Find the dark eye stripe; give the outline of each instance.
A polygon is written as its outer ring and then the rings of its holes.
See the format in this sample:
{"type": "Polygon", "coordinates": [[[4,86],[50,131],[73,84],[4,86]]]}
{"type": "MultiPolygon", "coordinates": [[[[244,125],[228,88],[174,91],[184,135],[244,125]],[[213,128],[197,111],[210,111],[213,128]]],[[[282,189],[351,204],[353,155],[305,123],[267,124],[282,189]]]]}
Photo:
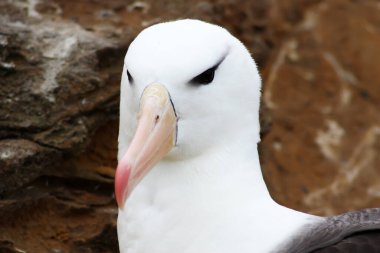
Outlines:
{"type": "Polygon", "coordinates": [[[189,84],[195,86],[207,85],[211,83],[214,79],[216,70],[217,70],[221,63],[223,62],[227,55],[227,52],[214,66],[206,70],[200,74],[196,76],[189,81],[189,84]]]}
{"type": "Polygon", "coordinates": [[[190,82],[190,84],[195,85],[205,85],[209,84],[213,81],[215,74],[215,72],[217,68],[219,65],[217,65],[215,66],[210,68],[193,78],[190,82]]]}
{"type": "Polygon", "coordinates": [[[133,82],[133,78],[128,70],[127,69],[127,74],[129,83],[132,84],[133,82]]]}

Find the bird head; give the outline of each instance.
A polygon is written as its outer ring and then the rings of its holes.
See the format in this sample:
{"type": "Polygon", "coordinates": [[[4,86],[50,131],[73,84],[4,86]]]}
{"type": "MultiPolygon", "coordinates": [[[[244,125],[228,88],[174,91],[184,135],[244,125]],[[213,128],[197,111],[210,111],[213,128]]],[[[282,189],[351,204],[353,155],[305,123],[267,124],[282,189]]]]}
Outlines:
{"type": "Polygon", "coordinates": [[[125,201],[133,190],[150,170],[161,161],[190,160],[218,147],[230,143],[245,131],[247,124],[254,134],[246,137],[253,138],[252,142],[259,140],[259,122],[258,117],[261,81],[255,64],[248,51],[241,42],[221,27],[196,20],[182,20],[154,25],[142,31],[131,44],[125,57],[122,75],[120,101],[120,115],[118,165],[115,178],[115,193],[119,207],[123,208],[125,201]]]}

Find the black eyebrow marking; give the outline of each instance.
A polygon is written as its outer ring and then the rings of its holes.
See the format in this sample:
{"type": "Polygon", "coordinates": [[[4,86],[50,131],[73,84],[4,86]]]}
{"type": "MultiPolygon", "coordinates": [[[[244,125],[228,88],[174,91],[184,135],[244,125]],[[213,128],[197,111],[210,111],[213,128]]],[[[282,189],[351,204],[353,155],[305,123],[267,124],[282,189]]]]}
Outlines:
{"type": "MultiPolygon", "coordinates": [[[[211,66],[214,66],[209,69],[214,69],[216,70],[225,59],[227,55],[227,53],[225,53],[217,62],[217,63],[211,66]]],[[[200,74],[203,72],[199,73],[200,74]]]]}
{"type": "Polygon", "coordinates": [[[128,69],[127,68],[127,72],[126,70],[128,79],[130,85],[132,85],[134,80],[128,69]]]}
{"type": "Polygon", "coordinates": [[[225,59],[227,55],[227,53],[223,55],[217,62],[214,66],[213,68],[217,69],[219,66],[225,59]]]}
{"type": "Polygon", "coordinates": [[[214,73],[220,65],[225,59],[228,54],[228,52],[226,52],[217,62],[216,64],[212,65],[213,66],[209,68],[200,73],[194,77],[190,80],[188,82],[191,86],[195,86],[204,85],[209,83],[213,81],[214,75],[212,76],[212,80],[209,82],[204,83],[201,81],[197,80],[198,78],[207,73],[210,74],[214,74],[214,73]]]}

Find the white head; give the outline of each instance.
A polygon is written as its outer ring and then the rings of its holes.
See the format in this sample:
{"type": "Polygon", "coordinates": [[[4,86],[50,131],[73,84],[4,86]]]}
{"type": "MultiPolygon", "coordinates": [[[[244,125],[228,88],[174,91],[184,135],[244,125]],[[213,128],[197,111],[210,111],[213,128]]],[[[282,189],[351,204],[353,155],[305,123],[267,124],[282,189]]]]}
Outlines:
{"type": "Polygon", "coordinates": [[[151,168],[161,160],[189,160],[200,155],[210,149],[214,149],[221,145],[228,145],[243,135],[252,142],[259,142],[259,109],[261,81],[255,64],[249,53],[242,43],[221,27],[196,20],[181,20],[151,26],[140,33],[130,46],[126,55],[122,76],[120,107],[119,151],[118,155],[119,163],[115,180],[117,201],[121,207],[132,189],[151,168]],[[139,166],[137,174],[134,168],[139,166]]]}

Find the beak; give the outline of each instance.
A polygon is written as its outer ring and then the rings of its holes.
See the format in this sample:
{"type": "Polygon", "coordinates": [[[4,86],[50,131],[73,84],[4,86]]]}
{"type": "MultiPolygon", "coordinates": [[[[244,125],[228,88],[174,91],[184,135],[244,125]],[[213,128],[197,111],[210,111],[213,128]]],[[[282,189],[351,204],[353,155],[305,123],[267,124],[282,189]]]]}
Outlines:
{"type": "Polygon", "coordinates": [[[167,90],[163,85],[157,84],[151,84],[145,88],[140,100],[140,110],[138,114],[138,125],[135,134],[127,151],[118,164],[115,177],[115,193],[118,206],[122,209],[126,200],[134,188],[157,162],[170,151],[175,144],[177,131],[177,117],[169,94],[167,90]]]}

